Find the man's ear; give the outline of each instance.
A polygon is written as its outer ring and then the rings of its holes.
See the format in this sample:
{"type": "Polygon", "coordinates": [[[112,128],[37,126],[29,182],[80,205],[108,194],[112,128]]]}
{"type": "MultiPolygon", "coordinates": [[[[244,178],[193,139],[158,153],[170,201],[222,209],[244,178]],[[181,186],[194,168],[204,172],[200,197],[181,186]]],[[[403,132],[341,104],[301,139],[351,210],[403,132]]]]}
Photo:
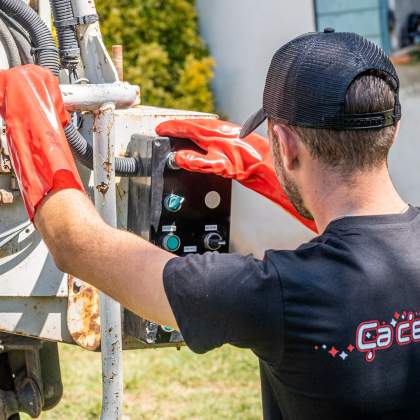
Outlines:
{"type": "Polygon", "coordinates": [[[276,135],[276,139],[273,141],[277,141],[282,155],[285,168],[290,171],[296,168],[299,162],[298,157],[298,140],[295,134],[286,125],[280,124],[276,124],[272,127],[276,135]]]}
{"type": "Polygon", "coordinates": [[[397,137],[399,133],[400,125],[400,121],[397,122],[399,123],[397,123],[393,139],[392,140],[392,144],[395,144],[397,137]]]}

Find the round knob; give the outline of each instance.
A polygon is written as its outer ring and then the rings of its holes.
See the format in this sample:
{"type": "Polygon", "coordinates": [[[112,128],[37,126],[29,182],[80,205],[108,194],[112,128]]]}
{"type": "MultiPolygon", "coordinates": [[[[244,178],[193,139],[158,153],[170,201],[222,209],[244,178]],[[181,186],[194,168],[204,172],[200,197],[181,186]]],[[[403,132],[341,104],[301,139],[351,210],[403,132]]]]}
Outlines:
{"type": "Polygon", "coordinates": [[[226,245],[226,242],[219,233],[215,232],[206,235],[204,239],[204,245],[206,249],[213,251],[217,251],[221,246],[226,245]]]}
{"type": "Polygon", "coordinates": [[[164,205],[165,209],[171,212],[176,212],[180,210],[185,199],[183,197],[176,194],[171,194],[167,196],[166,196],[164,200],[164,205]]]}
{"type": "Polygon", "coordinates": [[[163,238],[162,243],[162,247],[166,250],[170,252],[175,252],[179,249],[181,245],[181,241],[179,237],[177,235],[173,234],[168,234],[163,238]]]}

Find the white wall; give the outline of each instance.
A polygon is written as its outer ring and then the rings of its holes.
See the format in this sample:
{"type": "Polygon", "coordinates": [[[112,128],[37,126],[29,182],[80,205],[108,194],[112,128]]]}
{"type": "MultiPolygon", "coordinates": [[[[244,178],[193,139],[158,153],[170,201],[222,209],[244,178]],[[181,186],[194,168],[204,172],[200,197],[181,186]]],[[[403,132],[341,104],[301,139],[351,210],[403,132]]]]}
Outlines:
{"type": "Polygon", "coordinates": [[[389,162],[391,176],[397,189],[405,200],[414,205],[420,205],[420,64],[400,66],[397,69],[401,82],[400,100],[402,108],[402,115],[400,131],[395,144],[391,150],[389,162]]]}
{"type": "MultiPolygon", "coordinates": [[[[248,116],[262,106],[262,96],[266,74],[272,56],[277,49],[293,37],[315,29],[312,0],[296,0],[292,2],[284,0],[198,0],[202,36],[208,44],[217,64],[214,85],[218,109],[227,114],[230,120],[242,124],[248,116]]],[[[277,207],[266,200],[236,184],[233,193],[232,226],[232,242],[233,248],[243,253],[252,252],[260,257],[265,249],[275,248],[294,247],[311,236],[306,229],[301,226],[277,207]]]]}

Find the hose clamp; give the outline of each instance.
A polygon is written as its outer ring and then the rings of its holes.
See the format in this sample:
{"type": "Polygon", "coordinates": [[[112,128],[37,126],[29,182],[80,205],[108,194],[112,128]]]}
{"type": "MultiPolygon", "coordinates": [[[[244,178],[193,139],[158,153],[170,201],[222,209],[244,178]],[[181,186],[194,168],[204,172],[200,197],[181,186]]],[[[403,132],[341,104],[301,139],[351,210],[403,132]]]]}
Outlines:
{"type": "Polygon", "coordinates": [[[60,51],[55,47],[34,47],[32,48],[31,49],[31,55],[35,55],[43,51],[53,51],[56,52],[56,53],[60,51]]]}
{"type": "Polygon", "coordinates": [[[60,30],[65,29],[69,27],[73,27],[81,25],[89,25],[95,23],[99,21],[99,17],[95,14],[91,14],[91,15],[80,16],[78,17],[74,17],[70,19],[66,19],[55,21],[54,24],[57,30],[60,30]]]}
{"type": "Polygon", "coordinates": [[[80,49],[78,48],[74,48],[72,49],[62,49],[61,48],[60,53],[62,57],[66,57],[68,56],[72,57],[76,55],[77,57],[80,53],[80,49]]]}

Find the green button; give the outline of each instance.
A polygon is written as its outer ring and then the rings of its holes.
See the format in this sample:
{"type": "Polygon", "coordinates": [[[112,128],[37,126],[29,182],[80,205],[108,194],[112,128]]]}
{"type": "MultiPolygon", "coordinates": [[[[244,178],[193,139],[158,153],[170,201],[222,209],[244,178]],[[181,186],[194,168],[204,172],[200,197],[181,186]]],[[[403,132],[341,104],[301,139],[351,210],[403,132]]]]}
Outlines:
{"type": "Polygon", "coordinates": [[[167,210],[172,212],[176,212],[180,210],[185,199],[183,197],[176,194],[171,194],[166,197],[164,201],[164,205],[167,210]]]}
{"type": "Polygon", "coordinates": [[[163,331],[169,333],[174,331],[174,329],[168,326],[162,326],[163,331]]]}
{"type": "Polygon", "coordinates": [[[165,236],[163,243],[164,248],[169,251],[174,252],[178,250],[179,249],[181,244],[180,241],[179,237],[175,235],[169,235],[165,236]]]}

